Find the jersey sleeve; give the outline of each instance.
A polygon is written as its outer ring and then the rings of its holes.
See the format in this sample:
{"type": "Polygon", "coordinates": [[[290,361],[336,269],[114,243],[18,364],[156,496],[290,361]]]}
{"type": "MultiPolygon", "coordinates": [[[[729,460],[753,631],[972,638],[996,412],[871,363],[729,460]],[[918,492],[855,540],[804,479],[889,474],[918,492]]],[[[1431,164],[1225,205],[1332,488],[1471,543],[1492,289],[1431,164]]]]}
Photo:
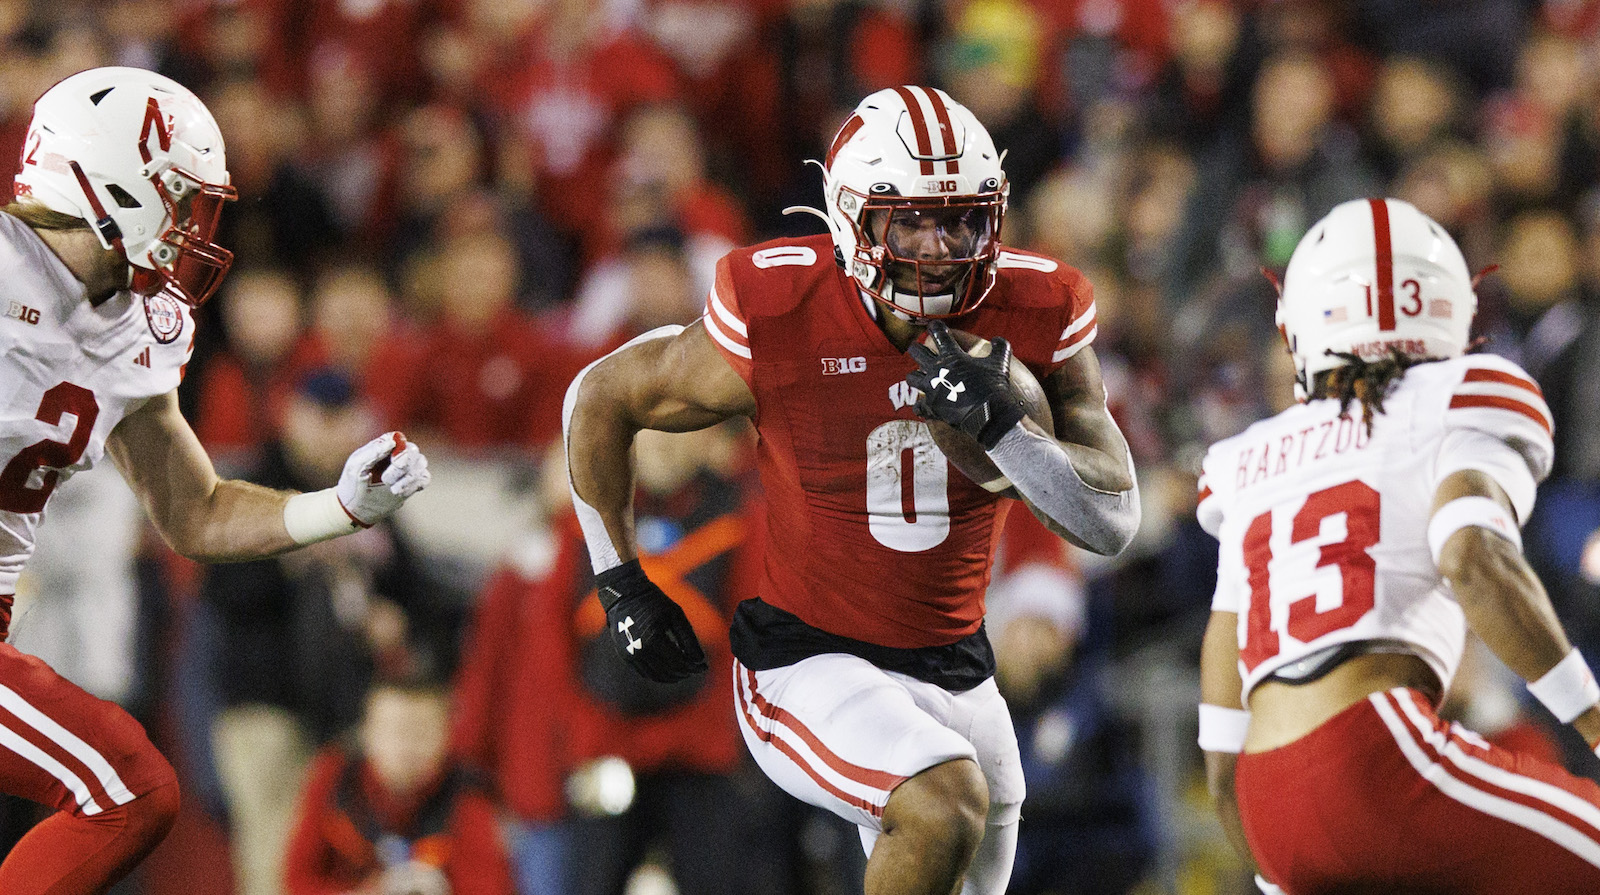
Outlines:
{"type": "Polygon", "coordinates": [[[1197,486],[1198,490],[1196,511],[1197,519],[1203,530],[1217,538],[1223,519],[1222,501],[1212,488],[1212,480],[1209,470],[1210,454],[1203,463],[1197,486]]]}
{"type": "Polygon", "coordinates": [[[705,328],[719,351],[745,382],[753,388],[753,362],[748,330],[733,281],[730,255],[718,260],[713,286],[708,295],[703,320],[705,328]]]}
{"type": "Polygon", "coordinates": [[[1068,268],[1069,273],[1066,286],[1070,298],[1064,305],[1066,312],[1063,319],[1063,328],[1058,336],[1051,360],[1052,369],[1068,360],[1092,343],[1097,333],[1095,298],[1092,285],[1086,276],[1074,269],[1068,268]]]}
{"type": "Polygon", "coordinates": [[[1553,460],[1553,420],[1539,385],[1516,364],[1490,354],[1466,357],[1461,378],[1455,381],[1444,411],[1444,435],[1435,469],[1435,486],[1449,474],[1464,469],[1478,469],[1494,478],[1512,499],[1521,519],[1532,509],[1534,487],[1549,474],[1553,460]],[[1499,442],[1501,449],[1488,442],[1499,442]]]}

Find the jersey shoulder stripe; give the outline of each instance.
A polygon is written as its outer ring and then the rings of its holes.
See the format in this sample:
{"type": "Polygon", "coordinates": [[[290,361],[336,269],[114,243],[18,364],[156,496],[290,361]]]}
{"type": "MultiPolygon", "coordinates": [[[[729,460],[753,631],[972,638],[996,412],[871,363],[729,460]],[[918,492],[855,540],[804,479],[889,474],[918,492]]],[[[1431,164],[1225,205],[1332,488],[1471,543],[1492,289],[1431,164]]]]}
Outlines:
{"type": "Polygon", "coordinates": [[[1553,432],[1553,418],[1537,383],[1516,365],[1501,358],[1490,360],[1490,356],[1474,356],[1464,359],[1465,369],[1459,382],[1452,391],[1446,410],[1446,422],[1450,425],[1464,425],[1475,428],[1516,424],[1516,428],[1526,427],[1526,423],[1508,419],[1506,414],[1515,414],[1537,426],[1547,439],[1553,432]]]}

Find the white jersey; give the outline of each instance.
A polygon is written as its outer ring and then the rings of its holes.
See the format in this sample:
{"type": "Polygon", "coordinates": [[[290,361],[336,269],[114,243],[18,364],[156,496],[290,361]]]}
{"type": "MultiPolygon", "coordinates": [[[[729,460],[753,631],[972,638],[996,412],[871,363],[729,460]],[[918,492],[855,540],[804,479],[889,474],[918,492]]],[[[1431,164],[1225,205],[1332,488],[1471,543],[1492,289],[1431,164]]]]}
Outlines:
{"type": "Polygon", "coordinates": [[[1482,469],[1504,488],[1524,522],[1532,508],[1535,484],[1548,474],[1553,454],[1551,417],[1537,384],[1515,364],[1493,355],[1473,355],[1411,367],[1389,395],[1368,434],[1357,401],[1341,416],[1337,400],[1322,399],[1298,405],[1214,445],[1204,459],[1198,514],[1202,526],[1221,541],[1214,610],[1237,613],[1243,696],[1274,670],[1331,646],[1350,641],[1397,641],[1427,661],[1447,688],[1460,662],[1466,631],[1464,616],[1433,561],[1426,535],[1436,488],[1447,475],[1463,469],[1482,469]]]}
{"type": "Polygon", "coordinates": [[[31,228],[10,214],[0,213],[0,337],[0,540],[0,595],[14,592],[16,581],[31,552],[47,499],[60,482],[100,461],[110,432],[125,417],[153,397],[176,389],[193,346],[194,324],[187,307],[164,293],[147,299],[122,290],[96,307],[89,304],[85,287],[31,228]]]}

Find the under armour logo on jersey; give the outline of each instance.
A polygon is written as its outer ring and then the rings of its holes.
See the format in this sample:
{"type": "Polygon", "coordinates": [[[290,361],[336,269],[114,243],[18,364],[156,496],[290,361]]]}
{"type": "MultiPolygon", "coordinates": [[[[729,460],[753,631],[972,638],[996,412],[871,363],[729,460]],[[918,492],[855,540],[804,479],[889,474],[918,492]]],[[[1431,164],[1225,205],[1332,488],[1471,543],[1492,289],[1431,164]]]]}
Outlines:
{"type": "Polygon", "coordinates": [[[943,386],[950,390],[946,399],[955,402],[957,398],[966,388],[965,383],[957,382],[953,383],[948,379],[949,369],[941,367],[939,376],[930,382],[930,386],[943,386]]]}
{"type": "Polygon", "coordinates": [[[626,651],[631,655],[643,646],[642,640],[634,638],[630,631],[634,621],[631,616],[627,616],[624,621],[618,623],[618,631],[627,641],[626,651]]]}
{"type": "Polygon", "coordinates": [[[133,360],[134,364],[143,366],[147,368],[151,367],[150,353],[150,349],[147,345],[133,360]]]}

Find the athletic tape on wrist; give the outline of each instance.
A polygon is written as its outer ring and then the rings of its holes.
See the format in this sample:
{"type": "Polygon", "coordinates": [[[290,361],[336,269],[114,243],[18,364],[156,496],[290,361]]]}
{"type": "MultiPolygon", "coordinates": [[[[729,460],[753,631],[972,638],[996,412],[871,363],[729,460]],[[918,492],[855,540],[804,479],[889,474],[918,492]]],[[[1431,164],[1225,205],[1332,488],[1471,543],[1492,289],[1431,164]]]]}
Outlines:
{"type": "Polygon", "coordinates": [[[1204,751],[1237,754],[1242,752],[1251,715],[1248,711],[1201,703],[1199,707],[1199,730],[1198,743],[1204,751]]]}
{"type": "Polygon", "coordinates": [[[1437,564],[1443,546],[1452,534],[1463,528],[1473,526],[1485,528],[1507,539],[1521,551],[1522,545],[1519,527],[1510,512],[1498,502],[1484,496],[1468,496],[1449,501],[1435,513],[1429,523],[1427,535],[1431,555],[1437,564]]]}
{"type": "Polygon", "coordinates": [[[1563,724],[1570,723],[1585,711],[1600,702],[1600,686],[1580,652],[1574,647],[1565,658],[1536,681],[1528,683],[1528,690],[1563,724]]]}
{"type": "Polygon", "coordinates": [[[361,528],[340,502],[335,489],[331,488],[319,491],[299,494],[289,498],[284,507],[284,525],[289,535],[297,544],[305,545],[352,533],[361,528]]]}

